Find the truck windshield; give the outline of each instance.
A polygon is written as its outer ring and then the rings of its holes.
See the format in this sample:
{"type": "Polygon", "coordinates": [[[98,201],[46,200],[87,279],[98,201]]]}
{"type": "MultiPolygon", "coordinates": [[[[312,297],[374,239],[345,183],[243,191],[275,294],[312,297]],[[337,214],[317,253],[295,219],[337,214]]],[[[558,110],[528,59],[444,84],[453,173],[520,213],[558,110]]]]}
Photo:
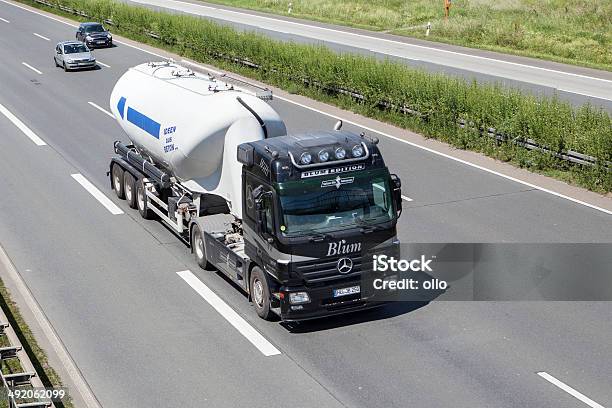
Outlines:
{"type": "Polygon", "coordinates": [[[394,214],[389,181],[390,177],[387,170],[380,170],[346,173],[336,176],[325,176],[281,183],[278,186],[282,216],[281,232],[288,236],[302,235],[313,232],[338,230],[358,226],[368,226],[391,220],[394,214]]]}

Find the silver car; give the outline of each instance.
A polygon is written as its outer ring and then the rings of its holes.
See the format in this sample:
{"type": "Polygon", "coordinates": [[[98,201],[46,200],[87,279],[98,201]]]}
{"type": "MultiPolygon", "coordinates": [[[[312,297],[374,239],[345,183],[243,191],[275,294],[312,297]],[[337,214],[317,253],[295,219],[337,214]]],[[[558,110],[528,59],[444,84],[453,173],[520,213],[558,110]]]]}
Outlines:
{"type": "Polygon", "coordinates": [[[90,69],[96,67],[97,63],[90,49],[84,43],[73,41],[65,41],[57,44],[55,49],[54,60],[56,67],[62,67],[66,71],[74,69],[90,69]]]}

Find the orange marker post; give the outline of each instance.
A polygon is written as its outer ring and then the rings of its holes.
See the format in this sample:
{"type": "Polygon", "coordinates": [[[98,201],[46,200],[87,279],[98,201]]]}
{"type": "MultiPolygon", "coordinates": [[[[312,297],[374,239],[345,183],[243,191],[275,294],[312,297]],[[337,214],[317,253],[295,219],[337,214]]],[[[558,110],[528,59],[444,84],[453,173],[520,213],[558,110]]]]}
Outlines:
{"type": "Polygon", "coordinates": [[[444,0],[445,18],[445,20],[449,20],[448,19],[450,13],[450,9],[452,0],[444,0]]]}

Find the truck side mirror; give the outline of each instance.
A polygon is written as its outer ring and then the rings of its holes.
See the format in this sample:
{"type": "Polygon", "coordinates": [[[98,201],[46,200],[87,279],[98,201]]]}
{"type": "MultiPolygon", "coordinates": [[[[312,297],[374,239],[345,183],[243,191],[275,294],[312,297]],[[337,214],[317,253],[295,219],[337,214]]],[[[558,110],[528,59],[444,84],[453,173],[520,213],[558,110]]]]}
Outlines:
{"type": "Polygon", "coordinates": [[[403,202],[401,191],[401,181],[399,177],[395,174],[391,174],[392,191],[393,197],[394,202],[395,200],[397,211],[398,218],[402,212],[402,200],[403,202]]]}
{"type": "Polygon", "coordinates": [[[257,204],[258,201],[262,201],[260,199],[263,193],[264,193],[264,189],[262,185],[259,185],[259,186],[252,190],[251,194],[254,201],[257,204]]]}

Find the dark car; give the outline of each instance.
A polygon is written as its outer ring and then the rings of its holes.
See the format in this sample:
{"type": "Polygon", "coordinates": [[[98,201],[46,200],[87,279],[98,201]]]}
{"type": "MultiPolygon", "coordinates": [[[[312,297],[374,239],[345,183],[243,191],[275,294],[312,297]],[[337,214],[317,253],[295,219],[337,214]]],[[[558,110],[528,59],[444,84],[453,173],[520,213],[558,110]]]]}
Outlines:
{"type": "Polygon", "coordinates": [[[112,36],[109,31],[104,28],[102,24],[93,22],[88,22],[84,23],[81,23],[76,34],[76,39],[85,43],[89,48],[102,47],[108,47],[112,46],[112,36]]]}

